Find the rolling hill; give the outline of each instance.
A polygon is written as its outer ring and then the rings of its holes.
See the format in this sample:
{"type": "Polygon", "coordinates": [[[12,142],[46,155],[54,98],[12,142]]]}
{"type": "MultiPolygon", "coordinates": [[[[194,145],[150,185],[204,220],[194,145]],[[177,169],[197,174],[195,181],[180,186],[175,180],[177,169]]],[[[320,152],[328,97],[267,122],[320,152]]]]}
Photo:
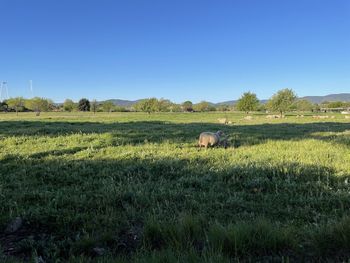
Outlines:
{"type": "Polygon", "coordinates": [[[331,94],[323,96],[306,96],[299,99],[304,99],[308,100],[313,103],[319,103],[327,101],[338,101],[349,102],[350,100],[350,93],[342,93],[338,94],[331,94]]]}
{"type": "MultiPolygon", "coordinates": [[[[298,98],[300,99],[304,99],[308,100],[313,103],[320,103],[326,101],[339,101],[350,102],[350,93],[342,93],[338,94],[331,94],[323,96],[306,96],[298,98]]],[[[106,101],[111,101],[115,105],[121,106],[124,107],[129,107],[140,101],[141,100],[133,100],[113,99],[108,99],[110,100],[100,101],[97,103],[102,103],[106,101]]],[[[233,105],[237,103],[237,100],[229,100],[231,101],[227,101],[216,103],[209,103],[215,106],[224,105],[224,104],[229,105],[233,105]]],[[[265,98],[264,100],[260,100],[261,103],[266,103],[267,101],[265,98]]]]}

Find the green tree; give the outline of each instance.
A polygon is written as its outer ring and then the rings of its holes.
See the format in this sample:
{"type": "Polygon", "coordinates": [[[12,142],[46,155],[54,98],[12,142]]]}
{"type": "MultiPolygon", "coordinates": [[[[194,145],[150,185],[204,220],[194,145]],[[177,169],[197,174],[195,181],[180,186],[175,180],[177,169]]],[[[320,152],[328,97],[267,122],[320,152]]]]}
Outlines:
{"type": "Polygon", "coordinates": [[[225,104],[221,104],[217,106],[217,111],[230,111],[231,109],[230,105],[225,104]]]}
{"type": "Polygon", "coordinates": [[[314,107],[314,106],[310,101],[303,99],[305,100],[298,100],[294,103],[292,107],[296,109],[298,111],[312,111],[314,107]]]}
{"type": "Polygon", "coordinates": [[[182,110],[181,105],[179,104],[173,103],[171,102],[168,106],[167,111],[174,112],[181,112],[182,110]]]}
{"type": "Polygon", "coordinates": [[[168,112],[172,110],[172,107],[173,103],[169,100],[165,99],[161,99],[158,101],[159,109],[162,112],[168,112]]]}
{"type": "MultiPolygon", "coordinates": [[[[202,101],[201,102],[194,105],[193,108],[196,111],[204,112],[205,111],[209,111],[213,110],[213,106],[212,106],[208,103],[210,102],[202,101]]],[[[215,110],[215,107],[214,108],[215,110]]]]}
{"type": "Polygon", "coordinates": [[[38,116],[42,111],[48,111],[51,107],[52,103],[50,100],[43,98],[38,97],[34,97],[34,98],[26,100],[24,106],[25,104],[25,107],[32,111],[36,112],[38,116]]]}
{"type": "Polygon", "coordinates": [[[70,112],[74,110],[75,108],[76,110],[76,105],[72,100],[68,99],[66,99],[63,104],[63,108],[65,112],[66,111],[70,112]]]}
{"type": "Polygon", "coordinates": [[[262,103],[260,103],[257,109],[257,111],[264,112],[266,111],[266,104],[262,103]]]}
{"type": "Polygon", "coordinates": [[[240,111],[245,111],[243,112],[249,113],[249,111],[255,111],[257,110],[259,105],[259,101],[256,95],[256,94],[249,92],[245,92],[238,101],[236,105],[236,109],[240,111]]]}
{"type": "Polygon", "coordinates": [[[339,101],[332,101],[334,102],[330,102],[327,106],[329,108],[341,108],[346,107],[346,103],[339,101]]]}
{"type": "Polygon", "coordinates": [[[81,111],[90,111],[90,101],[88,99],[84,98],[82,98],[78,103],[78,110],[81,111]]]}
{"type": "Polygon", "coordinates": [[[95,114],[97,110],[98,104],[96,100],[94,99],[91,103],[91,111],[95,114]]]}
{"type": "Polygon", "coordinates": [[[19,110],[22,109],[23,109],[24,105],[24,101],[26,101],[22,98],[24,97],[14,97],[16,98],[11,98],[5,101],[5,102],[8,106],[10,108],[15,110],[16,111],[16,115],[18,115],[19,110]]]}
{"type": "Polygon", "coordinates": [[[172,112],[181,112],[182,110],[182,109],[181,105],[175,103],[171,103],[171,105],[169,107],[169,111],[172,112]]]}
{"type": "Polygon", "coordinates": [[[114,111],[119,112],[126,112],[130,111],[126,108],[125,107],[116,105],[115,107],[114,105],[114,111]]]}
{"type": "Polygon", "coordinates": [[[296,95],[293,90],[289,89],[284,89],[279,91],[271,97],[267,104],[267,108],[271,110],[272,111],[278,111],[282,117],[284,112],[285,112],[291,108],[296,99],[296,95]]]}
{"type": "Polygon", "coordinates": [[[319,104],[316,103],[314,104],[313,105],[312,111],[316,111],[317,112],[321,110],[321,108],[319,104]]]}
{"type": "Polygon", "coordinates": [[[188,112],[192,112],[193,110],[193,103],[190,101],[187,101],[183,102],[181,106],[183,110],[184,111],[188,112]]]}
{"type": "Polygon", "coordinates": [[[6,102],[0,102],[0,111],[2,111],[7,112],[8,110],[8,104],[7,106],[6,102]]]}
{"type": "Polygon", "coordinates": [[[102,103],[102,107],[103,111],[111,113],[110,112],[113,110],[114,106],[114,105],[112,101],[106,101],[102,103]]]}
{"type": "Polygon", "coordinates": [[[149,114],[152,112],[156,112],[160,111],[159,104],[158,100],[155,98],[151,98],[149,99],[144,99],[138,102],[134,107],[137,111],[148,112],[149,114]]]}

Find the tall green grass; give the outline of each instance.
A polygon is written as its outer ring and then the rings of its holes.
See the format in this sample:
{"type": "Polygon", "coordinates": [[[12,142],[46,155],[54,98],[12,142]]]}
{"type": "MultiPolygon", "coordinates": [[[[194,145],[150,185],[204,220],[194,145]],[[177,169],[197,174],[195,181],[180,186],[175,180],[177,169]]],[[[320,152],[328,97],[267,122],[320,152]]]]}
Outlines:
{"type": "Polygon", "coordinates": [[[95,114],[77,113],[44,113],[37,117],[30,113],[0,115],[0,261],[19,262],[41,257],[48,262],[175,262],[289,261],[346,260],[349,256],[350,233],[348,229],[350,201],[350,148],[350,122],[338,114],[332,119],[314,121],[310,116],[301,119],[291,115],[281,120],[267,120],[262,114],[254,115],[253,121],[245,121],[243,113],[210,113],[155,114],[127,113],[95,114]],[[216,131],[221,129],[229,136],[229,148],[198,149],[195,144],[201,131],[216,131]],[[19,232],[11,236],[4,233],[5,225],[18,215],[24,219],[24,224],[19,232]],[[217,124],[217,118],[226,117],[233,121],[232,125],[217,124]],[[104,256],[98,256],[94,251],[95,247],[104,249],[104,256]]]}

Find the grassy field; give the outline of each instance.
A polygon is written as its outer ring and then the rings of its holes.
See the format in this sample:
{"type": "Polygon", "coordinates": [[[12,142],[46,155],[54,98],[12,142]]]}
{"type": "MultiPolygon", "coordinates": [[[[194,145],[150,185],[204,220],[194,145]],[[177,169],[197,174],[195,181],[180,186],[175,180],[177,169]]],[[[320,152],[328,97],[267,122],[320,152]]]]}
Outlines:
{"type": "Polygon", "coordinates": [[[46,262],[232,262],[259,261],[264,262],[347,261],[350,257],[350,121],[337,113],[334,118],[315,120],[310,116],[299,118],[289,115],[284,119],[267,120],[264,115],[253,115],[253,120],[243,120],[244,115],[236,113],[163,113],[156,114],[128,113],[95,114],[89,113],[43,113],[38,118],[32,113],[0,114],[0,262],[20,262],[42,258],[46,262]],[[200,149],[196,147],[198,135],[203,131],[216,131],[221,129],[230,137],[230,148],[200,149]],[[4,231],[9,222],[18,216],[24,219],[23,225],[17,232],[9,234],[4,231]],[[226,117],[232,121],[231,125],[218,124],[216,119],[226,117]]]}

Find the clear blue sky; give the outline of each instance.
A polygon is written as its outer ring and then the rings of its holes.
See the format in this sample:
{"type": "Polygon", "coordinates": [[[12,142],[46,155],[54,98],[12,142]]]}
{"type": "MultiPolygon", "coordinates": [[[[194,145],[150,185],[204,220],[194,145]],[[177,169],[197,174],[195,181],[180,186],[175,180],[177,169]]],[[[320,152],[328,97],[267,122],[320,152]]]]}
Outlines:
{"type": "Polygon", "coordinates": [[[299,96],[350,92],[350,0],[149,0],[0,0],[0,80],[7,80],[10,95],[30,97],[29,80],[33,79],[34,95],[51,98],[59,103],[66,98],[77,100],[82,97],[98,100],[112,98],[135,99],[154,96],[168,98],[178,103],[188,99],[195,101],[206,100],[215,102],[236,99],[245,91],[255,92],[261,99],[268,98],[280,88],[293,88],[299,96]]]}

